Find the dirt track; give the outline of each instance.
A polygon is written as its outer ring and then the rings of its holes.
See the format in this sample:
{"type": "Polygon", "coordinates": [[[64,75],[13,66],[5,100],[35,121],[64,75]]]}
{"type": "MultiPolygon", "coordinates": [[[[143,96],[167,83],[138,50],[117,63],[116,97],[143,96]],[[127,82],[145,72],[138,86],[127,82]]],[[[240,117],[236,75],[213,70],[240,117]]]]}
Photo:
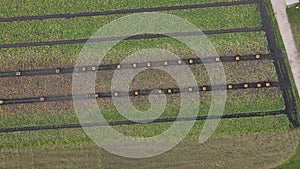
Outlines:
{"type": "Polygon", "coordinates": [[[286,50],[290,65],[291,65],[292,72],[294,76],[295,81],[297,88],[300,97],[300,56],[298,51],[297,50],[293,36],[291,28],[286,11],[286,1],[284,0],[271,0],[271,1],[279,27],[280,31],[286,50]]]}

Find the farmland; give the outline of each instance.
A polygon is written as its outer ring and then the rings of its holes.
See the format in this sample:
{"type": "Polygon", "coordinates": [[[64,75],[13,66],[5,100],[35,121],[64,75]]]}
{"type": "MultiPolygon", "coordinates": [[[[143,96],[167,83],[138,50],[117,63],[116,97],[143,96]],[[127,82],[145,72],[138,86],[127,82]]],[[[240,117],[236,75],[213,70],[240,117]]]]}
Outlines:
{"type": "MultiPolygon", "coordinates": [[[[0,107],[0,129],[1,133],[0,148],[6,153],[16,148],[37,151],[36,147],[59,146],[76,146],[92,149],[93,143],[79,126],[69,128],[68,125],[79,124],[73,105],[72,100],[68,99],[72,92],[72,73],[55,73],[43,75],[28,76],[21,74],[29,70],[72,69],[84,44],[81,39],[88,39],[100,28],[106,24],[125,15],[121,14],[108,14],[106,15],[88,17],[33,19],[0,22],[2,30],[0,40],[1,82],[0,98],[5,101],[0,107]],[[12,76],[4,77],[4,72],[12,71],[12,76]],[[66,40],[75,40],[74,44],[69,44],[66,40]],[[48,42],[47,46],[40,42],[48,42]],[[21,76],[14,73],[20,71],[21,76]],[[48,101],[52,98],[58,101],[48,101]],[[46,130],[53,127],[57,129],[46,130]]],[[[273,23],[268,21],[268,17],[272,18],[272,14],[269,10],[268,1],[249,1],[249,3],[233,5],[221,5],[210,7],[203,7],[188,9],[161,11],[183,18],[199,27],[203,31],[213,31],[207,36],[224,62],[223,64],[226,75],[227,97],[223,118],[214,134],[214,139],[218,138],[257,133],[280,133],[285,131],[294,132],[293,128],[298,127],[298,99],[295,93],[294,84],[285,57],[280,45],[276,31],[272,32],[273,23]],[[228,30],[230,33],[216,33],[217,30],[228,30]],[[249,60],[236,60],[237,55],[249,60]],[[243,28],[255,28],[255,31],[247,31],[243,28]],[[250,83],[253,87],[244,87],[250,83]],[[238,33],[232,30],[239,29],[238,33]],[[231,85],[237,89],[231,89],[231,85]]],[[[49,8],[45,8],[45,4],[40,1],[30,3],[25,1],[19,2],[5,0],[0,3],[0,17],[5,18],[28,16],[88,12],[123,10],[139,8],[171,7],[181,5],[204,4],[212,4],[216,2],[233,2],[229,0],[192,0],[185,2],[178,0],[170,2],[159,0],[142,2],[126,0],[119,1],[89,0],[83,5],[75,1],[68,1],[64,0],[57,4],[47,1],[49,8]],[[19,6],[26,7],[27,11],[19,6]]],[[[153,48],[162,48],[174,53],[183,59],[196,58],[195,54],[183,44],[173,38],[163,37],[161,38],[142,38],[122,41],[109,52],[103,62],[104,65],[118,64],[127,56],[142,49],[153,48]]],[[[178,86],[175,80],[167,74],[156,69],[152,69],[140,73],[133,80],[130,87],[132,91],[140,91],[164,88],[168,104],[160,119],[176,118],[180,108],[180,93],[169,93],[167,89],[174,91],[178,86]]],[[[113,126],[116,130],[127,135],[140,138],[151,137],[161,133],[170,127],[174,123],[167,121],[160,123],[117,125],[113,126]]],[[[104,117],[110,122],[127,120],[115,108],[111,98],[99,98],[97,100],[104,117]]],[[[110,92],[111,80],[115,70],[98,70],[95,89],[100,95],[106,92],[110,92]]],[[[191,69],[195,76],[199,86],[210,86],[209,77],[203,64],[191,64],[191,69]]],[[[211,91],[200,91],[200,110],[197,116],[201,119],[207,117],[210,106],[211,91]]],[[[137,109],[145,111],[151,107],[147,95],[131,97],[133,104],[137,109]]],[[[197,139],[204,124],[203,120],[198,120],[182,145],[185,147],[185,142],[192,142],[197,139]]],[[[297,145],[294,136],[292,140],[290,145],[297,145]]],[[[191,144],[186,144],[187,149],[192,148],[191,144]]],[[[288,158],[282,154],[282,160],[288,158]]],[[[248,1],[233,1],[236,3],[248,1]]],[[[113,158],[108,155],[108,161],[113,158]]]]}

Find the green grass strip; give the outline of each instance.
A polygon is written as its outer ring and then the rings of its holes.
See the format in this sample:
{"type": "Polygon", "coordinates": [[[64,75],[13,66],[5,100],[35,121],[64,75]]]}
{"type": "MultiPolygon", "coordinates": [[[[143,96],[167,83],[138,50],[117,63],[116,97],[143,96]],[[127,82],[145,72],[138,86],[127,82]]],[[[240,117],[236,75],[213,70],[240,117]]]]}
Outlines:
{"type": "Polygon", "coordinates": [[[16,16],[39,15],[52,14],[69,13],[92,12],[105,11],[122,9],[145,8],[165,6],[174,6],[192,4],[202,4],[220,2],[231,2],[234,0],[190,0],[186,1],[176,0],[169,1],[161,0],[145,0],[141,1],[129,0],[87,0],[83,3],[79,1],[75,0],[62,0],[58,1],[54,0],[37,0],[33,1],[25,0],[20,1],[18,0],[4,0],[0,2],[0,17],[12,17],[16,16]]]}
{"type": "MultiPolygon", "coordinates": [[[[0,43],[6,44],[11,43],[32,42],[51,41],[73,39],[80,39],[89,38],[99,29],[110,22],[125,15],[108,15],[110,16],[89,17],[69,19],[60,19],[42,20],[44,21],[37,20],[24,22],[0,23],[0,27],[2,28],[0,43]]],[[[237,6],[221,7],[199,9],[195,9],[172,11],[164,12],[167,13],[172,14],[187,20],[195,25],[201,30],[214,30],[238,28],[244,28],[261,27],[261,22],[257,7],[254,5],[241,5],[237,6]],[[222,21],[220,21],[220,17],[223,17],[222,21]]]]}

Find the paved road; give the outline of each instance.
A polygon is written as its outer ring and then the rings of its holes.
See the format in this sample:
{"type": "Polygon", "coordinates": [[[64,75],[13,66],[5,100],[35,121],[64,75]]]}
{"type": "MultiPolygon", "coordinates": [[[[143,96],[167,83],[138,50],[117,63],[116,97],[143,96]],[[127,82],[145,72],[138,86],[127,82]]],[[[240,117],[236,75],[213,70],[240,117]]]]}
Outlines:
{"type": "Polygon", "coordinates": [[[278,22],[280,31],[287,53],[289,61],[291,66],[295,81],[298,91],[299,97],[300,95],[300,55],[297,51],[291,28],[286,11],[286,0],[271,0],[272,5],[275,13],[275,16],[278,22]]]}

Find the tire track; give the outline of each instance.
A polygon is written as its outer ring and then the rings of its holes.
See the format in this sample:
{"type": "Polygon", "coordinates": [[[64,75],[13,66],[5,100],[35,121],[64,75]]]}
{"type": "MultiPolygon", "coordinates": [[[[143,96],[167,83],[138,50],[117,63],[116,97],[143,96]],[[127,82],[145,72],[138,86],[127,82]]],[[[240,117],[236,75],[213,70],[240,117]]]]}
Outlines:
{"type": "Polygon", "coordinates": [[[26,42],[22,43],[6,44],[0,44],[0,48],[11,48],[24,47],[43,46],[64,45],[68,44],[89,43],[116,41],[127,40],[136,40],[143,39],[162,38],[170,37],[191,36],[202,35],[223,34],[231,33],[248,32],[255,32],[260,31],[263,29],[261,28],[234,28],[236,29],[216,30],[211,30],[200,32],[177,32],[161,34],[145,34],[132,36],[128,37],[124,36],[118,37],[113,37],[97,38],[83,39],[65,40],[51,41],[43,42],[26,42]]]}
{"type": "MultiPolygon", "coordinates": [[[[125,69],[133,69],[132,64],[111,64],[107,65],[98,65],[100,66],[93,65],[78,67],[59,68],[53,69],[42,69],[28,70],[24,70],[10,71],[0,72],[0,78],[12,77],[33,76],[53,75],[56,74],[68,74],[76,72],[81,72],[103,70],[115,70],[120,68],[125,69]]],[[[273,60],[277,59],[269,54],[260,54],[252,55],[248,55],[225,56],[215,57],[208,57],[200,59],[201,58],[189,58],[179,59],[183,62],[181,63],[177,62],[180,60],[171,60],[167,61],[169,65],[174,66],[184,64],[190,65],[193,64],[209,64],[219,62],[235,62],[244,61],[267,60],[273,60]]],[[[147,63],[150,63],[151,67],[158,67],[165,66],[163,62],[157,62],[153,61],[155,62],[142,62],[137,64],[137,68],[142,68],[149,67],[147,63]]]]}
{"type": "Polygon", "coordinates": [[[285,65],[284,56],[282,52],[278,46],[277,45],[275,37],[275,33],[273,32],[272,23],[271,17],[269,16],[267,8],[268,8],[266,3],[264,0],[260,0],[259,2],[258,0],[258,5],[263,25],[263,29],[266,33],[267,39],[269,44],[268,44],[270,51],[271,55],[273,55],[277,58],[278,58],[274,63],[278,77],[279,82],[286,83],[286,87],[280,86],[281,91],[282,91],[285,103],[286,110],[285,110],[291,123],[294,127],[300,127],[300,125],[298,121],[298,113],[296,109],[296,101],[292,89],[291,81],[289,77],[288,70],[287,66],[285,65]]]}
{"type": "MultiPolygon", "coordinates": [[[[143,96],[147,96],[151,94],[153,90],[147,89],[149,90],[136,90],[127,92],[123,91],[106,92],[102,92],[90,94],[66,95],[68,96],[51,96],[29,97],[25,98],[5,99],[1,99],[0,101],[0,105],[1,105],[24,104],[59,101],[69,101],[75,99],[83,99],[81,100],[87,99],[104,98],[119,97],[130,96],[134,97],[143,96]]],[[[183,88],[182,91],[178,88],[157,89],[157,91],[153,94],[173,94],[193,92],[203,92],[215,90],[231,90],[248,89],[278,87],[282,87],[287,85],[285,83],[273,82],[259,82],[257,83],[248,83],[236,84],[218,85],[212,86],[206,85],[208,86],[189,87],[183,88]]]]}
{"type": "MultiPolygon", "coordinates": [[[[140,120],[136,122],[128,120],[124,120],[126,121],[121,121],[99,122],[90,123],[78,124],[67,124],[63,125],[43,126],[19,127],[13,128],[0,128],[0,132],[5,133],[17,132],[24,131],[36,131],[43,130],[64,129],[68,129],[86,127],[92,127],[107,126],[128,125],[140,124],[141,123],[149,122],[149,120],[140,120]]],[[[244,113],[227,115],[217,116],[205,116],[189,117],[167,118],[156,119],[148,124],[155,123],[176,122],[180,122],[198,120],[202,120],[221,119],[242,118],[256,117],[273,116],[279,115],[281,114],[285,114],[285,111],[281,110],[280,111],[262,112],[258,112],[244,113]]]]}

